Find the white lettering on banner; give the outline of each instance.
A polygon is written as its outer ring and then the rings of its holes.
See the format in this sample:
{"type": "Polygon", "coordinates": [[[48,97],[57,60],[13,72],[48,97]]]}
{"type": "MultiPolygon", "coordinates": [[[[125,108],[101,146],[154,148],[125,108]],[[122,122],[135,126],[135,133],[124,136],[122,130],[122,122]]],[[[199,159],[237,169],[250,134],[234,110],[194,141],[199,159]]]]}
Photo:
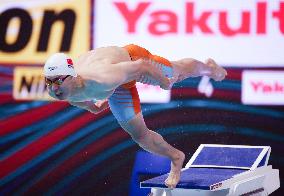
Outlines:
{"type": "Polygon", "coordinates": [[[199,93],[202,93],[206,95],[206,97],[211,97],[213,93],[214,89],[212,83],[210,82],[210,78],[207,76],[203,76],[200,81],[198,85],[197,89],[199,93]]]}
{"type": "Polygon", "coordinates": [[[158,86],[155,86],[144,84],[137,82],[136,84],[139,95],[139,96],[141,103],[167,103],[170,101],[171,95],[170,90],[166,90],[162,89],[158,86]]]}
{"type": "Polygon", "coordinates": [[[284,49],[284,1],[278,0],[273,1],[263,0],[252,0],[245,3],[241,0],[214,0],[216,1],[206,0],[200,1],[196,0],[186,1],[159,0],[139,1],[123,0],[119,1],[111,0],[97,0],[95,5],[96,19],[94,23],[94,46],[99,47],[109,45],[123,45],[131,43],[135,43],[148,49],[153,53],[163,56],[172,60],[188,57],[193,57],[199,60],[204,60],[210,57],[216,60],[219,64],[232,66],[257,67],[284,67],[284,56],[282,52],[284,49]]]}
{"type": "Polygon", "coordinates": [[[250,71],[248,70],[243,72],[242,79],[242,101],[244,104],[248,104],[279,105],[284,105],[284,71],[250,71]]]}

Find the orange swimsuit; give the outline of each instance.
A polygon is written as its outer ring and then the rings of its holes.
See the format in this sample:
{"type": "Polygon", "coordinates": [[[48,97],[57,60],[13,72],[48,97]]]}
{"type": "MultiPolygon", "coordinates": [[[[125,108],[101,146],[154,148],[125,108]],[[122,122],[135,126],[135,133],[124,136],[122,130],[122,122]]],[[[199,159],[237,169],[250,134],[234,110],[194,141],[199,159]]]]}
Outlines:
{"type": "MultiPolygon", "coordinates": [[[[137,115],[141,110],[139,97],[135,83],[137,81],[133,81],[128,83],[124,84],[116,89],[108,101],[111,110],[114,115],[119,122],[127,122],[137,115]]],[[[148,50],[139,46],[131,44],[124,47],[128,52],[130,56],[132,61],[142,58],[146,58],[150,60],[151,64],[159,68],[164,75],[169,78],[173,76],[173,71],[171,63],[166,59],[162,57],[156,55],[152,55],[148,50]]],[[[142,83],[154,85],[159,85],[159,82],[149,76],[145,75],[138,81],[142,83]]]]}

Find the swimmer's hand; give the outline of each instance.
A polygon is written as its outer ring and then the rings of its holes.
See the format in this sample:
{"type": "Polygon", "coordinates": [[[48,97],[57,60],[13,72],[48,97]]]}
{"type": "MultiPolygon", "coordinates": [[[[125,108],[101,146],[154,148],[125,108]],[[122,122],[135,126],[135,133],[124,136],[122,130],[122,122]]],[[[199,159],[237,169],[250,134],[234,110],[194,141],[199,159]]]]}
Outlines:
{"type": "Polygon", "coordinates": [[[108,104],[107,99],[103,99],[105,100],[98,100],[98,101],[94,103],[96,107],[100,109],[104,109],[108,108],[108,104]]]}
{"type": "Polygon", "coordinates": [[[106,99],[104,100],[100,100],[94,103],[93,101],[76,102],[69,102],[71,105],[79,107],[83,109],[85,109],[89,111],[90,112],[95,114],[100,112],[108,108],[109,107],[108,102],[106,99]]]}
{"type": "Polygon", "coordinates": [[[149,75],[156,80],[157,80],[161,88],[167,90],[171,89],[172,85],[172,83],[170,79],[164,76],[161,69],[160,69],[156,66],[152,64],[152,60],[146,58],[142,58],[136,61],[137,63],[142,65],[141,68],[141,73],[139,74],[148,75],[149,75]]]}
{"type": "Polygon", "coordinates": [[[226,77],[227,73],[227,71],[225,69],[218,65],[217,64],[214,60],[209,58],[209,59],[206,60],[205,64],[209,66],[210,68],[211,66],[211,72],[208,76],[215,80],[216,81],[221,81],[226,77]]]}

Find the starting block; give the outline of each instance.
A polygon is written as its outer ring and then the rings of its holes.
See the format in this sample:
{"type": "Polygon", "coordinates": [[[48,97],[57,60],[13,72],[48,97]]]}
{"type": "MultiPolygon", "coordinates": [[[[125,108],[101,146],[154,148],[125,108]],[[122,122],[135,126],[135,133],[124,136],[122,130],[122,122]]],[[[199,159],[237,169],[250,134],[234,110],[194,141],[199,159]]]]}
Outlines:
{"type": "Polygon", "coordinates": [[[253,195],[269,195],[280,187],[279,173],[279,169],[273,169],[271,165],[267,166],[271,150],[270,146],[254,146],[232,145],[201,144],[184,168],[182,169],[180,181],[177,185],[175,189],[170,189],[165,186],[164,182],[168,175],[169,174],[162,175],[139,183],[141,188],[151,188],[150,196],[195,196],[200,195],[205,196],[235,196],[240,195],[244,196],[253,195]]]}

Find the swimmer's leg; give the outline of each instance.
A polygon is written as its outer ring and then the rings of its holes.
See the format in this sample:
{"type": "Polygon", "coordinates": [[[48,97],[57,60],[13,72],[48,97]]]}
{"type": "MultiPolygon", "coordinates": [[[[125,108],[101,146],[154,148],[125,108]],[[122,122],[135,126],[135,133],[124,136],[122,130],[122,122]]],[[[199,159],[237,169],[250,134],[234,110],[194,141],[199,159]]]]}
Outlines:
{"type": "Polygon", "coordinates": [[[175,188],[175,187],[179,181],[181,168],[182,168],[185,156],[183,152],[175,148],[166,142],[161,135],[151,130],[149,130],[145,124],[143,117],[141,113],[138,113],[134,118],[127,122],[120,122],[121,126],[130,134],[132,138],[136,143],[145,150],[154,153],[168,157],[171,161],[171,170],[169,175],[165,182],[166,186],[170,188],[175,188]]]}
{"type": "Polygon", "coordinates": [[[180,171],[182,167],[185,155],[184,153],[173,147],[165,141],[161,135],[153,131],[148,129],[145,123],[140,107],[140,103],[138,93],[135,85],[131,86],[133,87],[127,88],[123,87],[119,87],[109,99],[109,103],[111,111],[112,111],[122,128],[129,133],[133,140],[140,146],[144,149],[150,152],[165,156],[171,159],[171,170],[169,176],[165,182],[168,187],[174,188],[178,182],[180,178],[180,171]]]}
{"type": "Polygon", "coordinates": [[[200,61],[190,58],[186,58],[178,61],[173,61],[171,62],[174,69],[174,74],[176,78],[176,82],[178,82],[190,77],[207,76],[217,81],[220,81],[224,79],[227,74],[226,70],[221,67],[218,65],[216,63],[213,59],[209,59],[204,63],[200,61]]]}
{"type": "Polygon", "coordinates": [[[139,79],[140,82],[155,85],[159,85],[165,89],[170,89],[172,85],[176,82],[178,82],[190,77],[207,76],[217,81],[223,80],[227,74],[226,70],[221,67],[217,65],[215,61],[209,58],[205,63],[191,58],[187,58],[176,61],[170,61],[163,57],[151,54],[148,50],[142,47],[132,44],[131,44],[124,47],[128,52],[132,60],[136,60],[142,58],[147,59],[151,62],[145,64],[150,64],[155,66],[149,66],[149,72],[152,76],[156,73],[156,69],[153,69],[153,67],[160,68],[162,75],[169,79],[169,85],[162,85],[154,78],[147,75],[142,75],[142,78],[139,79]],[[151,67],[153,71],[151,73],[151,67]]]}

